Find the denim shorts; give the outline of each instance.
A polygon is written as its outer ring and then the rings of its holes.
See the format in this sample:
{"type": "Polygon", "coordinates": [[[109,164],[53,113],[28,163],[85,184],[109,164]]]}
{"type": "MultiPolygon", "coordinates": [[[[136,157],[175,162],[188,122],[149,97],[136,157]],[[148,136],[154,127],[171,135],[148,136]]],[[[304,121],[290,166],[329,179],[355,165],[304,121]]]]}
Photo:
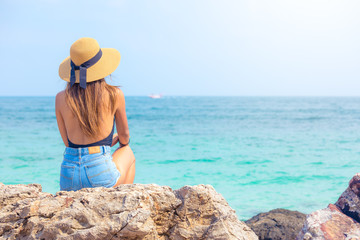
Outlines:
{"type": "Polygon", "coordinates": [[[88,148],[74,148],[66,147],[62,164],[61,163],[60,180],[60,191],[75,191],[83,188],[106,187],[113,187],[117,182],[120,177],[120,173],[112,159],[111,151],[109,146],[100,146],[95,148],[93,152],[94,146],[92,149],[88,148]]]}

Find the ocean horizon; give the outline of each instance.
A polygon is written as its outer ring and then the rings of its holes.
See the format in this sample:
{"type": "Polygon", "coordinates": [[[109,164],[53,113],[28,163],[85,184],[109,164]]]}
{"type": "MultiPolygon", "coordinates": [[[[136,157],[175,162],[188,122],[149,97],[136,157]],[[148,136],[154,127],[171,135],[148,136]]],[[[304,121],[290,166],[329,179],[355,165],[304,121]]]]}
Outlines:
{"type": "MultiPolygon", "coordinates": [[[[243,98],[258,98],[256,97],[265,98],[360,98],[360,96],[344,95],[162,95],[161,99],[162,98],[175,97],[222,97],[226,98],[230,97],[243,98]]],[[[0,98],[25,97],[33,97],[38,98],[47,97],[51,97],[55,98],[55,95],[0,95],[0,98]]],[[[152,94],[140,94],[130,95],[126,94],[125,98],[130,97],[148,97],[152,94]]]]}
{"type": "MultiPolygon", "coordinates": [[[[245,220],[259,213],[276,208],[283,208],[308,213],[325,207],[330,203],[334,203],[347,186],[349,180],[358,170],[360,164],[356,161],[360,156],[360,137],[357,133],[360,128],[360,97],[319,96],[164,96],[159,99],[152,99],[146,96],[126,96],[126,106],[132,146],[136,159],[136,173],[134,183],[155,183],[177,189],[185,185],[210,184],[222,195],[236,212],[240,220],[245,220]]],[[[43,186],[43,191],[55,194],[59,189],[59,178],[62,156],[65,147],[58,132],[55,114],[55,96],[0,96],[0,142],[1,146],[0,165],[0,182],[7,184],[21,184],[38,183],[43,186]]]]}

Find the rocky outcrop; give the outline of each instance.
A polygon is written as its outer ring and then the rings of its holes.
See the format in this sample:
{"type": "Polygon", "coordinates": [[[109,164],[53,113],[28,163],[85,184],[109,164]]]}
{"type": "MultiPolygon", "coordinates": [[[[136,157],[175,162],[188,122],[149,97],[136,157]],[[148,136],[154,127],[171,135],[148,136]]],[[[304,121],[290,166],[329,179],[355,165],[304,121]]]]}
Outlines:
{"type": "Polygon", "coordinates": [[[256,233],[260,240],[276,240],[291,239],[295,239],[302,227],[306,217],[306,215],[297,211],[292,211],[284,209],[275,209],[268,212],[259,214],[244,222],[256,233]]]}
{"type": "Polygon", "coordinates": [[[0,184],[0,239],[113,239],[232,239],[238,239],[247,240],[258,239],[254,232],[245,224],[238,220],[234,210],[230,208],[225,199],[209,185],[186,186],[174,191],[170,187],[153,184],[131,184],[121,185],[116,188],[87,188],[76,191],[67,192],[63,191],[58,192],[54,195],[43,192],[40,184],[18,185],[8,185],[0,184]]]}
{"type": "Polygon", "coordinates": [[[360,174],[356,174],[351,180],[348,187],[335,204],[330,204],[327,208],[316,211],[308,215],[302,229],[297,237],[298,240],[351,240],[360,239],[360,222],[359,224],[360,216],[360,174]]]}

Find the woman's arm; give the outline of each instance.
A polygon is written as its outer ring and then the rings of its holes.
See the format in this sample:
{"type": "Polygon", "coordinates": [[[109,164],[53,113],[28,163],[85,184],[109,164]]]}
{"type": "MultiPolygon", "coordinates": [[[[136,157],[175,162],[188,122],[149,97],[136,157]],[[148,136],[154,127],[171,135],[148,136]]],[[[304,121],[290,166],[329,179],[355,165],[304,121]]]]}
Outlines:
{"type": "Polygon", "coordinates": [[[60,110],[63,103],[64,103],[65,99],[64,91],[61,92],[60,92],[56,95],[55,104],[55,110],[58,127],[60,133],[63,141],[66,147],[68,147],[67,133],[66,130],[65,124],[60,110]]]}
{"type": "Polygon", "coordinates": [[[118,143],[119,141],[118,133],[114,133],[113,136],[111,147],[112,147],[117,144],[115,143],[118,143]]]}
{"type": "Polygon", "coordinates": [[[125,104],[125,98],[123,92],[119,89],[118,93],[117,102],[117,107],[115,113],[116,128],[117,128],[118,137],[120,145],[125,145],[129,143],[130,136],[129,135],[129,131],[126,113],[125,104]]]}

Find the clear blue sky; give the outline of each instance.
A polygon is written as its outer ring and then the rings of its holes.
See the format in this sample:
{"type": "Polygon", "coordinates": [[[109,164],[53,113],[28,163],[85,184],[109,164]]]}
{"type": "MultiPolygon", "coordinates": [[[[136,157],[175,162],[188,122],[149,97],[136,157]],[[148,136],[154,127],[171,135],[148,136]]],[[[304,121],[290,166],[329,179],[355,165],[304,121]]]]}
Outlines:
{"type": "Polygon", "coordinates": [[[113,84],[120,84],[126,95],[147,95],[151,93],[161,93],[168,95],[297,96],[360,96],[360,0],[273,0],[269,1],[253,0],[183,0],[179,1],[159,0],[148,1],[120,0],[87,1],[69,0],[0,0],[0,20],[1,30],[0,47],[1,53],[0,64],[1,76],[0,95],[53,96],[65,86],[65,82],[58,77],[58,67],[62,60],[68,56],[71,44],[80,37],[92,37],[98,40],[101,47],[112,47],[118,49],[122,56],[121,62],[114,74],[113,84]]]}

